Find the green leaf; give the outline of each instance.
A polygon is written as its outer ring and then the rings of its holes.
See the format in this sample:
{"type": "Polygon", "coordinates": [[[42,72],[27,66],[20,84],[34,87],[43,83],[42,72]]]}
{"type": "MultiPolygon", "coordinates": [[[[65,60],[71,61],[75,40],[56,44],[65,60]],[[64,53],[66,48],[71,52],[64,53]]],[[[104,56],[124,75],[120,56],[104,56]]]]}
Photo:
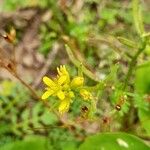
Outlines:
{"type": "Polygon", "coordinates": [[[46,140],[47,139],[39,136],[30,136],[32,137],[28,137],[24,140],[22,141],[18,141],[20,140],[10,143],[9,143],[1,147],[1,150],[48,150],[46,149],[50,150],[52,149],[50,145],[49,146],[46,140]]]}
{"type": "Polygon", "coordinates": [[[150,67],[149,65],[145,65],[145,67],[141,67],[136,70],[135,84],[135,88],[137,92],[142,94],[146,94],[150,93],[150,75],[149,77],[150,71],[150,67]]]}
{"type": "Polygon", "coordinates": [[[150,117],[149,113],[150,115],[150,110],[139,109],[138,113],[142,126],[146,131],[149,136],[150,134],[150,117]]]}
{"type": "Polygon", "coordinates": [[[54,124],[58,121],[57,116],[53,113],[48,111],[44,111],[46,112],[42,115],[41,120],[43,123],[47,125],[54,124]]]}
{"type": "Polygon", "coordinates": [[[128,150],[150,150],[150,147],[143,142],[142,140],[137,137],[126,133],[121,133],[121,132],[119,133],[102,133],[92,136],[88,137],[85,141],[80,147],[79,150],[128,150]]]}
{"type": "Polygon", "coordinates": [[[150,114],[149,116],[150,112],[149,107],[150,105],[148,101],[146,101],[146,99],[145,95],[149,95],[150,91],[150,75],[149,77],[150,71],[150,67],[149,65],[145,65],[145,67],[141,67],[136,70],[135,83],[135,89],[136,93],[140,94],[137,96],[135,96],[135,104],[138,108],[138,115],[142,126],[146,131],[149,135],[150,133],[150,114]]]}

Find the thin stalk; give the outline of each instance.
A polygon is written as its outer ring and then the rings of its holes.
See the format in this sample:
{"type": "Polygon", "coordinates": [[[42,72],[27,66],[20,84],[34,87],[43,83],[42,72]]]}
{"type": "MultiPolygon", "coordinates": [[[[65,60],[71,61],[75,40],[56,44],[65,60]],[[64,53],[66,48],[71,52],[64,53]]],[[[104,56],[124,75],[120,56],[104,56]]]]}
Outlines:
{"type": "Polygon", "coordinates": [[[125,81],[123,88],[123,90],[125,90],[127,86],[131,76],[133,72],[133,68],[134,69],[136,65],[137,59],[139,56],[144,50],[146,46],[146,40],[144,40],[142,44],[142,47],[140,47],[133,57],[129,65],[129,69],[126,76],[125,81]]]}
{"type": "Polygon", "coordinates": [[[35,99],[40,100],[40,98],[32,87],[23,80],[17,75],[14,75],[25,87],[29,89],[29,90],[32,94],[35,99]]]}

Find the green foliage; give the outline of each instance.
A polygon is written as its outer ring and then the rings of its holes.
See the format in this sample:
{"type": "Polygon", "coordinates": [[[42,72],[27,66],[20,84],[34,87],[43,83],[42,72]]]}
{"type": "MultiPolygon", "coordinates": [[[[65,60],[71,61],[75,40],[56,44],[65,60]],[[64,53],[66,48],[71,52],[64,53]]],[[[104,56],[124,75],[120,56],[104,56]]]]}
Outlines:
{"type": "Polygon", "coordinates": [[[57,121],[57,119],[55,115],[47,110],[43,105],[42,103],[30,103],[29,100],[29,94],[23,86],[14,82],[6,81],[5,81],[1,83],[0,101],[1,105],[1,111],[0,115],[1,121],[0,135],[2,135],[5,133],[11,133],[15,135],[22,136],[25,134],[33,133],[34,132],[33,128],[45,128],[45,126],[51,125],[56,123],[57,121]],[[31,105],[32,106],[33,104],[33,107],[28,107],[31,105]],[[8,116],[12,116],[11,118],[8,116]],[[32,116],[32,117],[30,116],[31,114],[32,116]],[[7,123],[8,121],[9,123],[9,124],[7,123]],[[30,127],[31,125],[32,127],[32,128],[30,127]]]}
{"type": "MultiPolygon", "coordinates": [[[[9,150],[28,149],[37,149],[44,150],[48,148],[49,149],[58,149],[70,150],[74,150],[77,146],[79,142],[79,141],[75,139],[74,135],[67,131],[67,130],[57,126],[58,120],[58,119],[55,114],[46,109],[43,105],[42,102],[36,103],[29,103],[30,98],[28,94],[29,94],[23,86],[14,82],[9,81],[5,80],[7,81],[1,82],[1,88],[0,95],[1,111],[0,116],[1,120],[0,129],[0,146],[2,150],[5,149],[9,150]],[[44,134],[45,136],[46,132],[48,134],[48,138],[40,137],[30,137],[27,135],[32,134],[44,134]],[[18,140],[19,137],[26,138],[22,141],[18,140]],[[28,107],[31,105],[33,107],[28,107]],[[7,136],[2,136],[5,134],[7,136]],[[38,140],[38,145],[37,143],[38,140]]],[[[52,98],[51,101],[53,101],[52,98]]]]}
{"type": "Polygon", "coordinates": [[[42,54],[47,55],[48,53],[51,49],[54,43],[58,37],[57,38],[57,34],[50,26],[50,30],[48,27],[47,29],[47,26],[43,24],[42,26],[41,24],[40,31],[40,36],[41,44],[39,48],[39,50],[42,54]]]}
{"type": "MultiPolygon", "coordinates": [[[[103,120],[101,118],[108,115],[113,118],[110,126],[110,130],[119,130],[118,126],[114,129],[115,123],[119,125],[122,130],[126,129],[126,125],[134,128],[133,132],[137,134],[142,133],[150,135],[150,105],[149,101],[150,85],[150,63],[147,62],[139,66],[134,73],[137,64],[149,58],[150,50],[149,33],[146,33],[150,20],[149,13],[145,5],[141,5],[139,0],[133,0],[131,5],[130,1],[108,1],[100,0],[70,1],[64,0],[64,5],[58,5],[59,2],[52,0],[45,0],[41,1],[37,0],[32,1],[28,0],[21,1],[17,0],[3,0],[0,10],[7,11],[15,11],[16,9],[31,6],[35,7],[42,12],[47,12],[51,14],[51,19],[47,21],[42,22],[39,27],[39,36],[41,41],[39,50],[46,58],[56,41],[61,45],[67,44],[66,49],[69,58],[64,58],[65,50],[62,45],[61,51],[50,69],[53,75],[53,69],[60,64],[67,63],[72,75],[76,74],[74,67],[80,68],[82,60],[84,65],[82,66],[83,72],[87,77],[85,82],[90,83],[91,87],[85,87],[94,94],[94,100],[90,103],[86,101],[81,103],[79,96],[76,95],[75,103],[73,103],[68,115],[61,118],[62,120],[71,121],[75,118],[81,117],[84,121],[88,122],[85,118],[92,119],[98,118],[101,130],[103,120]],[[88,115],[83,119],[82,110],[84,106],[88,108],[88,115]],[[117,112],[115,108],[117,104],[121,105],[121,110],[117,112]],[[124,102],[120,104],[120,99],[127,96],[124,102]],[[68,59],[72,62],[74,66],[70,65],[68,59]],[[63,36],[67,39],[64,43],[63,36]],[[124,115],[130,116],[123,119],[124,115]],[[145,29],[143,23],[147,24],[145,29]],[[132,115],[133,111],[138,112],[132,115]],[[137,119],[138,116],[139,120],[134,120],[133,118],[137,119]],[[137,57],[141,54],[141,58],[137,57]],[[141,9],[144,15],[142,16],[141,9]],[[135,26],[133,26],[133,19],[135,26]],[[115,66],[116,63],[120,65],[115,66]],[[127,124],[120,124],[124,122],[127,124]],[[119,40],[115,39],[116,36],[119,40]],[[134,87],[132,83],[135,83],[134,87]]],[[[85,132],[77,128],[73,129],[62,127],[56,115],[43,106],[42,102],[36,102],[29,96],[29,92],[21,85],[15,82],[3,81],[0,86],[0,139],[0,145],[4,150],[33,149],[40,149],[73,150],[77,148],[83,137],[90,135],[86,130],[87,127],[85,125],[85,132]],[[30,134],[44,135],[44,137],[29,137],[30,134]],[[22,138],[22,141],[17,139],[22,138]]],[[[88,138],[83,145],[79,149],[110,149],[114,150],[121,149],[121,145],[125,150],[127,145],[133,149],[150,149],[143,142],[133,136],[121,133],[115,134],[99,134],[88,138]]],[[[51,97],[48,100],[52,106],[51,108],[55,110],[60,103],[51,97]]],[[[80,127],[84,126],[79,124],[80,127]]],[[[17,18],[15,22],[17,23],[17,18]]]]}
{"type": "Polygon", "coordinates": [[[55,3],[51,0],[41,0],[43,1],[35,0],[31,0],[33,1],[27,0],[22,1],[18,0],[5,0],[4,2],[3,0],[1,7],[0,5],[0,10],[5,11],[16,11],[14,10],[26,7],[39,6],[42,8],[47,8],[47,7],[52,5],[53,4],[55,3]]]}
{"type": "Polygon", "coordinates": [[[7,11],[12,11],[17,9],[18,8],[23,7],[27,5],[27,0],[22,1],[18,0],[5,0],[2,5],[1,8],[2,10],[7,11]]]}
{"type": "Polygon", "coordinates": [[[49,144],[48,146],[47,140],[46,138],[38,136],[29,136],[27,137],[23,140],[24,141],[19,140],[5,145],[1,147],[1,150],[28,150],[26,149],[31,150],[35,150],[33,149],[40,150],[47,150],[47,149],[51,150],[53,148],[51,148],[49,144]]]}
{"type": "Polygon", "coordinates": [[[80,141],[78,140],[74,137],[74,133],[73,132],[69,132],[65,129],[61,128],[54,128],[54,130],[53,128],[49,134],[50,140],[50,145],[51,145],[53,149],[60,150],[76,150],[78,145],[79,145],[80,141]]]}
{"type": "Polygon", "coordinates": [[[112,9],[106,8],[102,10],[100,14],[100,15],[102,18],[103,19],[106,21],[107,21],[107,23],[112,25],[116,23],[116,19],[117,11],[116,9],[112,9]]]}
{"type": "Polygon", "coordinates": [[[146,131],[150,136],[150,118],[149,113],[150,115],[150,111],[149,107],[150,109],[149,96],[148,98],[150,91],[150,76],[147,74],[150,74],[150,69],[149,64],[148,66],[142,67],[137,69],[136,72],[135,87],[137,95],[138,94],[135,98],[135,104],[138,108],[138,112],[139,118],[141,122],[142,127],[146,130],[146,131]]]}
{"type": "Polygon", "coordinates": [[[101,149],[110,150],[127,150],[125,149],[134,150],[149,150],[150,148],[150,147],[143,142],[143,141],[136,137],[132,135],[125,133],[103,133],[95,135],[94,135],[87,138],[84,143],[80,146],[79,150],[97,150],[101,149]]]}

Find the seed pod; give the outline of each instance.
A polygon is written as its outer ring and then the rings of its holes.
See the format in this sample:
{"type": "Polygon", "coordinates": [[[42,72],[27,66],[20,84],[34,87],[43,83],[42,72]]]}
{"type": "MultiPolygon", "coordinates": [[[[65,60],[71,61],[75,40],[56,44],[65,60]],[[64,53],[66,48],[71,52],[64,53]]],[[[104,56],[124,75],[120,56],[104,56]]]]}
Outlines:
{"type": "Polygon", "coordinates": [[[82,112],[86,113],[84,112],[88,112],[88,110],[87,106],[84,106],[81,108],[82,112]]]}
{"type": "Polygon", "coordinates": [[[88,116],[88,114],[89,110],[87,106],[83,106],[81,109],[81,117],[83,118],[87,118],[88,116]]]}
{"type": "Polygon", "coordinates": [[[118,102],[115,106],[115,109],[118,111],[120,111],[122,106],[125,102],[127,98],[127,97],[128,96],[125,95],[121,96],[118,102]]]}
{"type": "Polygon", "coordinates": [[[14,42],[16,38],[16,30],[13,28],[11,28],[10,33],[7,33],[1,36],[6,40],[6,41],[10,43],[14,43],[14,42]]]}
{"type": "Polygon", "coordinates": [[[119,111],[121,110],[121,106],[117,104],[115,107],[116,110],[119,111]]]}

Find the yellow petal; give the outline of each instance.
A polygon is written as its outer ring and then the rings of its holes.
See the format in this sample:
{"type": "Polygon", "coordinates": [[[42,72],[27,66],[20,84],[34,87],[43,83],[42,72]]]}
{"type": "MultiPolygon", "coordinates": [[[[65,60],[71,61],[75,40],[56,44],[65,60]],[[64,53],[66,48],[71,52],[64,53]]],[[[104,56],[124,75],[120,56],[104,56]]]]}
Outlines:
{"type": "Polygon", "coordinates": [[[45,100],[46,99],[53,94],[53,91],[49,91],[51,90],[47,91],[42,95],[42,99],[45,100]]]}
{"type": "Polygon", "coordinates": [[[48,86],[54,86],[55,84],[51,79],[46,76],[43,77],[43,82],[48,86]]]}
{"type": "Polygon", "coordinates": [[[60,100],[63,100],[65,97],[65,93],[63,91],[59,91],[58,93],[57,91],[57,95],[60,100]]]}
{"type": "Polygon", "coordinates": [[[64,75],[68,74],[68,72],[65,66],[66,65],[61,65],[59,71],[60,69],[60,72],[64,75]]]}
{"type": "Polygon", "coordinates": [[[58,84],[61,85],[64,83],[65,83],[66,79],[67,81],[67,76],[65,75],[61,76],[58,78],[58,84]]]}
{"type": "Polygon", "coordinates": [[[72,80],[71,85],[73,87],[78,87],[83,86],[84,80],[84,78],[82,77],[76,76],[78,77],[76,77],[72,80]]]}
{"type": "Polygon", "coordinates": [[[61,101],[60,105],[59,106],[59,112],[62,114],[68,111],[69,109],[70,104],[70,100],[68,99],[61,101]]]}
{"type": "Polygon", "coordinates": [[[57,71],[60,76],[62,75],[61,71],[60,71],[59,67],[57,67],[57,71]]]}
{"type": "Polygon", "coordinates": [[[70,77],[68,72],[65,66],[66,65],[60,65],[60,67],[57,67],[58,77],[59,78],[62,76],[66,76],[66,81],[64,82],[69,83],[70,81],[70,77]]]}

